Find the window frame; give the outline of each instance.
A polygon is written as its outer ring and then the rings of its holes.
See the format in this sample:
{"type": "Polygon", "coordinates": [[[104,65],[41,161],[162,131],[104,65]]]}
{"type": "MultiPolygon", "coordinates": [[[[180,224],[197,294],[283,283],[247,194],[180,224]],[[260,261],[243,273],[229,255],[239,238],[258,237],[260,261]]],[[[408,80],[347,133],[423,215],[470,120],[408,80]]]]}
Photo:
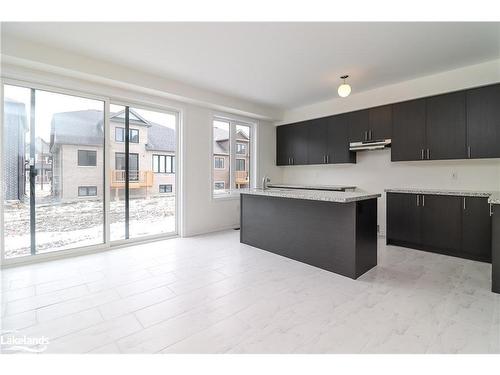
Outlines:
{"type": "Polygon", "coordinates": [[[226,189],[225,185],[225,181],[214,181],[213,184],[213,189],[216,190],[224,190],[226,189]],[[223,184],[223,188],[221,189],[215,189],[215,185],[217,184],[223,184]]]}
{"type": "MultiPolygon", "coordinates": [[[[120,143],[124,143],[125,141],[125,128],[121,126],[116,126],[115,129],[115,142],[120,143]],[[121,130],[122,135],[122,139],[117,139],[117,130],[121,130]]],[[[140,134],[139,129],[131,128],[129,128],[129,143],[133,143],[136,144],[140,143],[140,134]],[[136,132],[137,134],[137,142],[134,142],[132,139],[132,131],[136,132]]]]}
{"type": "Polygon", "coordinates": [[[90,167],[92,168],[97,167],[97,150],[91,150],[81,149],[77,149],[77,166],[80,167],[90,167]],[[88,153],[93,153],[94,155],[95,164],[91,165],[84,165],[80,164],[80,154],[81,152],[85,152],[87,156],[86,155],[87,162],[88,160],[88,153]]]}
{"type": "Polygon", "coordinates": [[[175,159],[175,155],[154,154],[153,152],[152,157],[152,169],[153,173],[160,174],[175,174],[175,165],[176,161],[175,159]],[[157,168],[155,168],[155,157],[157,160],[156,164],[157,168]],[[161,166],[164,166],[163,171],[161,166]]]}
{"type": "Polygon", "coordinates": [[[222,156],[220,156],[214,155],[214,163],[213,168],[216,170],[224,170],[226,169],[225,164],[225,158],[222,156]],[[220,159],[222,162],[222,167],[217,167],[216,164],[216,159],[220,159]]]}
{"type": "Polygon", "coordinates": [[[236,142],[236,155],[247,155],[247,142],[237,141],[236,142]],[[244,152],[238,152],[238,146],[244,146],[243,148],[244,152]]]}
{"type": "Polygon", "coordinates": [[[82,186],[78,186],[78,196],[79,198],[92,197],[97,197],[97,186],[95,185],[86,185],[82,186]],[[89,194],[90,188],[95,189],[95,194],[89,194]],[[86,190],[86,194],[80,194],[80,189],[84,189],[86,190]]]}
{"type": "Polygon", "coordinates": [[[123,127],[116,126],[115,129],[115,142],[122,143],[126,142],[125,141],[125,128],[123,127]],[[121,139],[117,139],[118,130],[120,130],[122,135],[121,139]]]}
{"type": "Polygon", "coordinates": [[[214,175],[215,167],[213,159],[214,155],[214,134],[213,129],[214,125],[214,121],[219,121],[229,123],[229,165],[224,167],[229,170],[229,187],[235,186],[236,178],[236,159],[238,154],[236,154],[236,126],[245,126],[249,128],[249,138],[246,155],[248,159],[247,171],[249,175],[249,188],[255,187],[257,183],[258,169],[257,148],[258,120],[222,113],[214,112],[212,115],[210,145],[211,184],[210,195],[213,200],[239,199],[240,192],[237,190],[244,190],[247,188],[237,189],[231,189],[226,194],[222,194],[214,189],[214,183],[223,181],[215,180],[214,175]],[[235,150],[233,158],[232,156],[232,150],[235,150]]]}
{"type": "Polygon", "coordinates": [[[238,172],[243,172],[247,170],[246,167],[246,159],[244,158],[240,158],[236,157],[235,162],[235,171],[238,172]],[[238,166],[240,161],[243,162],[243,169],[238,169],[238,166]]]}
{"type": "Polygon", "coordinates": [[[173,193],[173,184],[159,184],[159,192],[160,194],[164,194],[173,193]],[[170,186],[170,191],[161,191],[162,187],[168,187],[166,186],[170,186]]]}

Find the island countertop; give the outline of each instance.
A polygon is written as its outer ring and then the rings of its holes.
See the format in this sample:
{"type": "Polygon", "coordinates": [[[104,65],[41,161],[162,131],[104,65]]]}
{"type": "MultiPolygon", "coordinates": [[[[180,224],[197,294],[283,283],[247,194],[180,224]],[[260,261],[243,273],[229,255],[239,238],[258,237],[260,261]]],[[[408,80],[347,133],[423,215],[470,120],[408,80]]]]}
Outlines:
{"type": "Polygon", "coordinates": [[[240,193],[242,194],[255,195],[285,198],[333,202],[342,203],[347,203],[377,198],[382,196],[379,194],[363,192],[347,192],[337,191],[315,190],[310,190],[292,189],[288,190],[284,189],[268,189],[264,190],[260,189],[248,189],[240,193]]]}
{"type": "Polygon", "coordinates": [[[344,185],[310,185],[288,184],[275,184],[269,183],[268,186],[270,188],[292,189],[313,190],[339,191],[354,190],[356,189],[356,186],[344,185]]]}

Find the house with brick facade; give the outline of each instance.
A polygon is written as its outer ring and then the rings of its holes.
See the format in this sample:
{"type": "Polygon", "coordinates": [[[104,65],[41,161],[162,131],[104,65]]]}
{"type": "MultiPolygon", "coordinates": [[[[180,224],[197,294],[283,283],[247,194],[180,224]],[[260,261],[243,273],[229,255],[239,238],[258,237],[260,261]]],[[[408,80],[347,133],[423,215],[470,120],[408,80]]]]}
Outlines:
{"type": "Polygon", "coordinates": [[[231,186],[230,175],[230,141],[229,130],[222,128],[214,127],[213,162],[213,185],[214,191],[231,189],[232,188],[245,188],[249,187],[249,177],[250,144],[248,134],[241,130],[237,130],[235,136],[235,148],[234,152],[236,156],[235,161],[235,177],[234,186],[231,186]]]}

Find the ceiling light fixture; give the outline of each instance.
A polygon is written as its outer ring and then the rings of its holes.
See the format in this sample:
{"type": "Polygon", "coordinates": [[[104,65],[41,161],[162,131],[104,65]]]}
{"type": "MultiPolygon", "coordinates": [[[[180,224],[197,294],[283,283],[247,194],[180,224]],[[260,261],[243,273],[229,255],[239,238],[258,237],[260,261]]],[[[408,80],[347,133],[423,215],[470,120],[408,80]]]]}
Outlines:
{"type": "Polygon", "coordinates": [[[351,87],[348,83],[347,85],[345,81],[349,76],[348,75],[344,75],[344,76],[339,77],[344,80],[343,84],[341,84],[338,88],[338,93],[340,97],[348,97],[351,92],[351,87]]]}

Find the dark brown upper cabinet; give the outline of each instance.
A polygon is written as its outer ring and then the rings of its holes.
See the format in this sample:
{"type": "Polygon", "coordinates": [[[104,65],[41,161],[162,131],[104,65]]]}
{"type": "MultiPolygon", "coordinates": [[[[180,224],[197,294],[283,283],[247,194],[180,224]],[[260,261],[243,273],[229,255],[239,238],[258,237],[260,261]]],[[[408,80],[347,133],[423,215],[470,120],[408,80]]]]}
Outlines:
{"type": "Polygon", "coordinates": [[[425,151],[426,155],[426,159],[433,160],[458,159],[463,159],[467,158],[466,136],[466,95],[464,91],[430,97],[426,99],[426,143],[427,147],[425,151]]]}
{"type": "Polygon", "coordinates": [[[349,138],[351,142],[369,141],[381,139],[391,138],[392,128],[392,109],[390,105],[382,106],[359,111],[352,112],[348,114],[349,128],[349,138]]]}
{"type": "Polygon", "coordinates": [[[500,84],[478,88],[467,91],[467,156],[470,158],[500,158],[500,84]]]}
{"type": "Polygon", "coordinates": [[[349,150],[349,129],[348,116],[344,114],[332,116],[327,118],[327,150],[326,161],[328,164],[347,163],[356,163],[356,153],[349,150]]]}
{"type": "Polygon", "coordinates": [[[385,105],[383,106],[376,107],[368,109],[369,115],[369,126],[368,130],[369,134],[369,140],[391,139],[392,135],[392,105],[385,105]]]}
{"type": "Polygon", "coordinates": [[[349,138],[350,142],[354,142],[367,141],[368,139],[369,118],[369,114],[368,110],[361,110],[359,111],[351,112],[347,114],[349,130],[349,138]]]}
{"type": "Polygon", "coordinates": [[[307,152],[308,122],[302,122],[294,124],[281,126],[277,127],[277,165],[300,165],[307,164],[307,152]]]}
{"type": "Polygon", "coordinates": [[[327,163],[328,143],[328,122],[326,118],[322,118],[309,122],[307,129],[308,129],[308,151],[307,164],[323,164],[327,163]]]}
{"type": "Polygon", "coordinates": [[[392,109],[393,117],[392,139],[391,152],[391,161],[402,161],[423,160],[426,156],[426,141],[425,137],[426,119],[426,99],[418,99],[394,104],[392,109]]]}
{"type": "Polygon", "coordinates": [[[500,158],[500,84],[493,85],[392,104],[352,112],[278,127],[277,132],[277,165],[309,164],[356,163],[356,154],[348,151],[349,142],[373,141],[381,139],[392,138],[391,161],[437,160],[477,158],[500,158]]]}

